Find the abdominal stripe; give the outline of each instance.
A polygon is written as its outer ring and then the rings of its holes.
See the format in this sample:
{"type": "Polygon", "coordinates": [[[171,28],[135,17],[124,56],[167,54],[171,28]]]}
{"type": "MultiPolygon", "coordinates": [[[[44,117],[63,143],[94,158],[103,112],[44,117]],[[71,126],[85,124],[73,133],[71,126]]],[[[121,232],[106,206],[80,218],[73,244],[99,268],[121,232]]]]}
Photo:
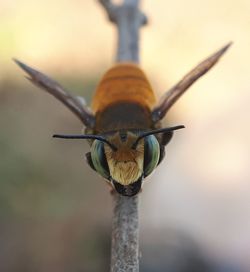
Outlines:
{"type": "Polygon", "coordinates": [[[139,80],[144,82],[146,81],[145,78],[137,76],[116,76],[112,77],[108,77],[103,79],[102,82],[103,83],[110,81],[117,80],[128,80],[132,79],[139,80]]]}

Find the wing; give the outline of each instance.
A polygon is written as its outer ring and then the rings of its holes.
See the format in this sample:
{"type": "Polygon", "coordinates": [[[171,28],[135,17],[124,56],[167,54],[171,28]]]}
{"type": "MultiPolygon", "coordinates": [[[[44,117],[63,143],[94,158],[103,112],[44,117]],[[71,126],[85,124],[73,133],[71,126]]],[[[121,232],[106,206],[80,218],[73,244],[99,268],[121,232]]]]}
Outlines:
{"type": "Polygon", "coordinates": [[[163,95],[158,105],[153,109],[152,114],[152,118],[153,122],[156,122],[162,119],[170,108],[188,88],[197,80],[212,68],[231,45],[233,43],[229,43],[221,49],[206,59],[198,65],[186,75],[185,75],[181,81],[180,81],[173,87],[163,95]]]}
{"type": "Polygon", "coordinates": [[[80,98],[70,95],[61,85],[44,74],[15,59],[13,60],[31,77],[25,77],[37,86],[43,89],[54,96],[73,112],[82,122],[86,127],[94,128],[95,119],[94,116],[88,108],[81,100],[80,98]]]}

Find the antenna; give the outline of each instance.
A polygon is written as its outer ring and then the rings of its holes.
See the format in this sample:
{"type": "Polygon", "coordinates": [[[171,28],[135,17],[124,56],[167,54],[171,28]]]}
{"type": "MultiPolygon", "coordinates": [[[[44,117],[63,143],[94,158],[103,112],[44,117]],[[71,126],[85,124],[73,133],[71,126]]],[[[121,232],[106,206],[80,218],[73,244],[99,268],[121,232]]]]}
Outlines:
{"type": "Polygon", "coordinates": [[[105,138],[101,136],[95,135],[65,135],[55,134],[54,133],[53,138],[70,139],[95,139],[103,142],[109,145],[113,151],[117,151],[117,147],[115,146],[111,143],[105,138]]]}
{"type": "Polygon", "coordinates": [[[163,133],[172,131],[185,128],[185,126],[184,125],[181,125],[177,126],[171,127],[159,129],[145,132],[140,134],[139,136],[133,144],[132,147],[132,149],[136,149],[136,148],[138,144],[141,139],[153,134],[163,133]]]}

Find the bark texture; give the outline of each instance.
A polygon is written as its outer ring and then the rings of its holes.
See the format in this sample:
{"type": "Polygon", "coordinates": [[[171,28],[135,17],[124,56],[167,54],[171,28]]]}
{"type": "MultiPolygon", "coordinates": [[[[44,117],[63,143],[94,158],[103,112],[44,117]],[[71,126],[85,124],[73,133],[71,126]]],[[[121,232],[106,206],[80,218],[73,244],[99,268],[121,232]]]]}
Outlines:
{"type": "Polygon", "coordinates": [[[138,207],[138,203],[139,199],[138,195],[133,197],[126,197],[119,195],[116,193],[113,200],[114,204],[114,209],[112,227],[112,238],[111,261],[111,272],[139,272],[139,230],[138,207]]]}
{"type": "MultiPolygon", "coordinates": [[[[112,227],[112,238],[111,261],[111,272],[139,272],[139,223],[138,214],[139,196],[127,197],[114,193],[114,209],[112,227]]],[[[124,0],[121,5],[116,5],[109,0],[99,0],[105,9],[107,13],[109,20],[116,25],[118,34],[117,45],[116,62],[130,62],[139,63],[139,35],[140,27],[147,23],[147,17],[139,10],[139,0],[124,0]]]]}

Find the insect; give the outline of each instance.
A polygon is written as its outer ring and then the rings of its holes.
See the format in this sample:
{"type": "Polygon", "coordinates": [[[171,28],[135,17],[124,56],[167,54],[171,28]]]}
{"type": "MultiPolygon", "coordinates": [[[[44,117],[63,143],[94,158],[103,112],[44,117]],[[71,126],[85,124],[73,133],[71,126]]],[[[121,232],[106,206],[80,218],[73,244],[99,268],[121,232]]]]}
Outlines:
{"type": "Polygon", "coordinates": [[[77,135],[63,135],[57,134],[52,136],[57,138],[72,139],[88,139],[90,144],[90,151],[86,155],[86,159],[91,168],[98,173],[120,194],[126,196],[132,196],[137,194],[141,189],[143,181],[148,175],[150,175],[163,159],[165,155],[165,147],[171,139],[175,130],[185,128],[181,125],[172,127],[162,128],[161,121],[169,109],[178,99],[193,83],[210,69],[219,59],[223,55],[230,45],[230,43],[199,64],[185,76],[178,83],[165,93],[158,103],[151,86],[145,74],[139,66],[135,64],[127,62],[117,63],[106,72],[98,85],[92,101],[91,109],[81,102],[79,98],[69,94],[62,86],[42,73],[17,60],[14,61],[30,76],[28,79],[37,86],[42,88],[54,96],[73,112],[82,122],[85,126],[85,134],[77,135]]]}

